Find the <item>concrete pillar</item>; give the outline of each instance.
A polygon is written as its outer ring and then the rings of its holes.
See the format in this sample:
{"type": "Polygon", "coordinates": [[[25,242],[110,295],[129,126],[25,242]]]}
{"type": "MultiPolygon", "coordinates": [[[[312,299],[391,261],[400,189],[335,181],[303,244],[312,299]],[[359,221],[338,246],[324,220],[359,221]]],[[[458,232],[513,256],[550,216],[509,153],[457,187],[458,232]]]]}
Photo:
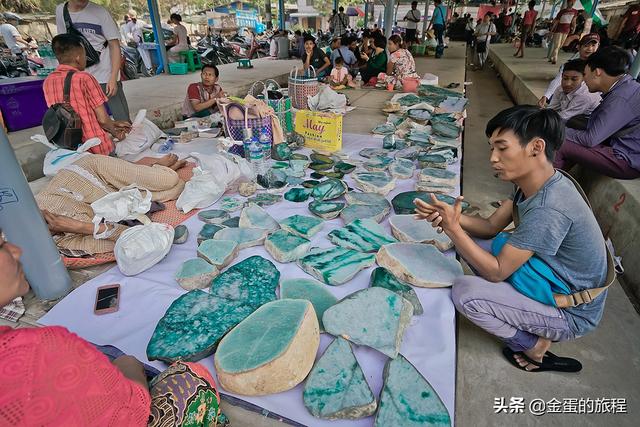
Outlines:
{"type": "Polygon", "coordinates": [[[159,10],[158,0],[147,0],[151,22],[156,42],[158,44],[159,58],[160,62],[156,71],[156,75],[164,70],[166,74],[169,72],[168,67],[168,61],[167,52],[165,48],[164,49],[165,43],[162,27],[162,23],[159,10]]]}
{"type": "Polygon", "coordinates": [[[394,11],[394,0],[387,0],[385,7],[384,28],[384,34],[388,39],[392,34],[393,25],[394,11]]]}
{"type": "Polygon", "coordinates": [[[424,42],[426,39],[426,34],[428,23],[428,16],[430,4],[430,0],[426,0],[423,18],[424,18],[423,22],[422,31],[422,41],[424,42]]]}
{"type": "Polygon", "coordinates": [[[278,19],[279,28],[283,30],[285,29],[285,8],[284,4],[285,4],[284,0],[278,0],[279,8],[279,21],[278,19]]]}
{"type": "Polygon", "coordinates": [[[266,28],[268,29],[272,29],[272,16],[271,11],[272,9],[271,4],[271,0],[265,0],[265,12],[266,28]]]}

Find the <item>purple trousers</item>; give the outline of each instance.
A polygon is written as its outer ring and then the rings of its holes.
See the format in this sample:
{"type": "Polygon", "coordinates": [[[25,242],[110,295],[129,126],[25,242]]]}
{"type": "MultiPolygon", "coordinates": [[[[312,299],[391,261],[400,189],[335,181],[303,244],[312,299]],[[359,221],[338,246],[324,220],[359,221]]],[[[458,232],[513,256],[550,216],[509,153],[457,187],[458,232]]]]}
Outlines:
{"type": "Polygon", "coordinates": [[[517,352],[529,350],[534,347],[539,336],[555,342],[571,340],[576,338],[570,327],[564,311],[555,307],[543,304],[527,297],[517,291],[509,284],[505,282],[495,283],[489,282],[478,276],[462,276],[455,280],[452,289],[452,298],[455,306],[458,311],[476,325],[505,342],[512,350],[517,352]]]}
{"type": "Polygon", "coordinates": [[[602,144],[592,147],[585,147],[569,141],[564,141],[560,149],[555,156],[554,167],[567,171],[572,168],[575,164],[579,164],[588,170],[596,172],[603,175],[618,179],[634,179],[640,177],[640,171],[632,168],[628,162],[615,156],[612,147],[602,144]]]}

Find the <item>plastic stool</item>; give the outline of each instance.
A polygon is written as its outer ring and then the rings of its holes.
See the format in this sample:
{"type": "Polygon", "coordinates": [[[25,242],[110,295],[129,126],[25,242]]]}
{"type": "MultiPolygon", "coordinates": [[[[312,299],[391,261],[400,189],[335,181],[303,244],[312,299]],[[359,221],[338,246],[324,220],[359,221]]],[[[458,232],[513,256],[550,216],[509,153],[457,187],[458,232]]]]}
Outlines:
{"type": "Polygon", "coordinates": [[[179,52],[181,59],[184,58],[183,62],[187,62],[189,72],[193,72],[197,69],[201,69],[202,65],[196,51],[191,49],[189,50],[179,52]]]}
{"type": "Polygon", "coordinates": [[[253,68],[250,59],[246,58],[240,58],[242,59],[238,59],[238,64],[237,68],[240,69],[248,69],[253,68]]]}

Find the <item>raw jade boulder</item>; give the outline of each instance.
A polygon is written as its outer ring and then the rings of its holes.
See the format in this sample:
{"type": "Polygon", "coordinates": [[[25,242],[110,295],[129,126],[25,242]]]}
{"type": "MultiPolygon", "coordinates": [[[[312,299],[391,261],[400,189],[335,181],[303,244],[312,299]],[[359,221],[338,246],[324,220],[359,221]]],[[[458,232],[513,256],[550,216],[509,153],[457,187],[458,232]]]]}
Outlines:
{"type": "Polygon", "coordinates": [[[275,290],[279,283],[280,273],[272,262],[260,256],[253,256],[233,265],[213,280],[211,286],[210,294],[225,298],[242,301],[246,304],[251,306],[255,309],[268,302],[276,299],[275,290]]]}
{"type": "Polygon", "coordinates": [[[330,292],[324,284],[312,279],[300,278],[283,280],[280,284],[280,299],[304,299],[309,301],[313,304],[319,323],[320,331],[323,332],[324,328],[322,322],[322,316],[326,310],[337,302],[337,298],[330,292]]]}
{"type": "Polygon", "coordinates": [[[372,254],[368,254],[340,247],[333,247],[329,248],[313,248],[303,257],[298,260],[298,265],[305,271],[325,283],[329,285],[335,286],[343,284],[352,279],[359,271],[372,265],[375,261],[375,256],[372,254]]]}

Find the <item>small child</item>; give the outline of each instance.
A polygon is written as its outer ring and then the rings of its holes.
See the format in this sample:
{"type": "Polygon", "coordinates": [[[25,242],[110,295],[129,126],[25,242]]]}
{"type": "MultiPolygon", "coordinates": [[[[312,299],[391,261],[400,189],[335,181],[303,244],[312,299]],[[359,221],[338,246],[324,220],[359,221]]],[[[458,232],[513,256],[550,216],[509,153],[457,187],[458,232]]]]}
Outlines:
{"type": "Polygon", "coordinates": [[[329,79],[329,83],[332,88],[336,90],[344,89],[347,87],[355,87],[355,85],[350,74],[348,70],[344,65],[344,61],[342,57],[337,57],[334,62],[334,67],[331,72],[329,79]]]}

